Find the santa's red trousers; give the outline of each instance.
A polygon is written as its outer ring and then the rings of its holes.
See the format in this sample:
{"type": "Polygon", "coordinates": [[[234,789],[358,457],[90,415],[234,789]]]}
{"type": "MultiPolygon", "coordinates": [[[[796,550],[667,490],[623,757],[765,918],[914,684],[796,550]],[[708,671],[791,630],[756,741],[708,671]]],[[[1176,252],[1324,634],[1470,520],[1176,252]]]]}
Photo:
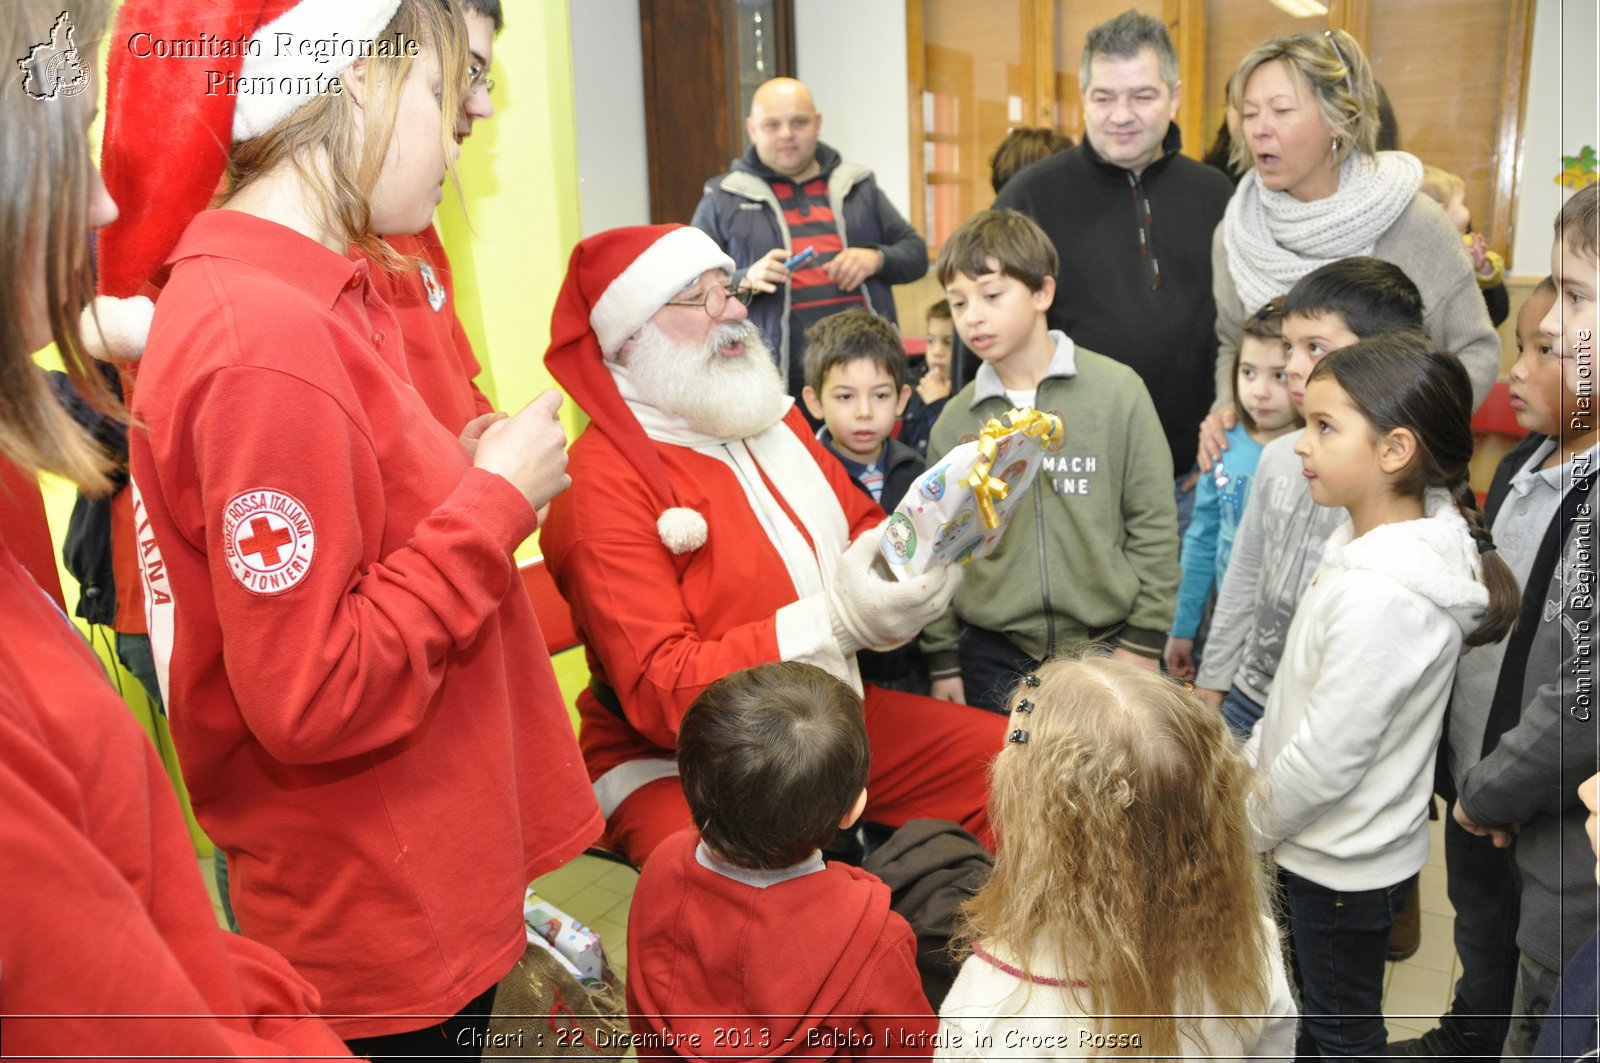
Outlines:
{"type": "MultiPolygon", "coordinates": [[[[955,821],[993,849],[987,806],[988,765],[1005,740],[1008,718],[983,710],[869,685],[865,689],[865,719],[871,753],[865,819],[897,827],[912,819],[929,818],[955,821]]],[[[606,823],[609,843],[637,867],[667,837],[693,824],[678,777],[654,780],[628,795],[606,823]]]]}

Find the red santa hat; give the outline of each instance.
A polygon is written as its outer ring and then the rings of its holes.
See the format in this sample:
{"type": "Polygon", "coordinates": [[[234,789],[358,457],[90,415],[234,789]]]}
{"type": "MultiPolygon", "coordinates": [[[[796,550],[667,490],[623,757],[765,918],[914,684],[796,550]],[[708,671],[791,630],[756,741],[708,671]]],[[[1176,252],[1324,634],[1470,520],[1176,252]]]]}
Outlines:
{"type": "Polygon", "coordinates": [[[552,318],[551,344],[544,361],[553,376],[589,416],[592,422],[642,473],[663,510],[657,526],[663,542],[676,553],[684,553],[705,543],[706,521],[696,512],[678,506],[663,466],[638,421],[621,396],[605,363],[674,295],[693,284],[708,269],[734,270],[734,261],[702,230],[672,224],[619,228],[599,233],[580,242],[573,250],[552,318]]]}
{"type": "Polygon", "coordinates": [[[149,302],[130,299],[154,277],[191,219],[208,205],[220,185],[230,145],[263,134],[322,93],[370,47],[397,11],[401,0],[125,0],[108,43],[108,85],[102,164],[106,184],[119,209],[119,218],[100,235],[99,245],[100,289],[104,296],[85,317],[87,342],[103,356],[138,357],[149,324],[149,302]]]}

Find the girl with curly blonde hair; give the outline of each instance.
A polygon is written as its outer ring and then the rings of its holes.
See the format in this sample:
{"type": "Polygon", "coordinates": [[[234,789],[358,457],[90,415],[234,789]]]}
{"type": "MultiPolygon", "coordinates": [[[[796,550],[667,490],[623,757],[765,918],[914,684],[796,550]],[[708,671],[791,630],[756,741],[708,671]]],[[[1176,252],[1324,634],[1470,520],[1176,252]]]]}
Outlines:
{"type": "Polygon", "coordinates": [[[1185,1057],[1293,1056],[1295,1015],[1276,932],[1269,918],[1263,867],[1251,848],[1244,801],[1252,779],[1219,715],[1172,680],[1104,656],[1046,662],[1012,694],[1009,741],[994,762],[990,812],[998,842],[993,878],[966,906],[959,938],[971,951],[941,1009],[942,1059],[1030,1055],[1185,1057]]]}

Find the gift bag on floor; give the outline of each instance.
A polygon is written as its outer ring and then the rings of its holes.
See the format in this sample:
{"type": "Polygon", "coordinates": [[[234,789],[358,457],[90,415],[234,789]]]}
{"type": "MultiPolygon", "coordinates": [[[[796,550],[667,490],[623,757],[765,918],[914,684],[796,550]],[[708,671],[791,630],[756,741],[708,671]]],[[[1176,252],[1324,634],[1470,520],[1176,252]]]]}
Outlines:
{"type": "Polygon", "coordinates": [[[483,1054],[484,1058],[553,1057],[595,1060],[618,1060],[628,1051],[629,1035],[622,985],[606,959],[600,939],[592,930],[531,892],[524,910],[528,925],[528,946],[515,967],[499,983],[483,1054]]]}

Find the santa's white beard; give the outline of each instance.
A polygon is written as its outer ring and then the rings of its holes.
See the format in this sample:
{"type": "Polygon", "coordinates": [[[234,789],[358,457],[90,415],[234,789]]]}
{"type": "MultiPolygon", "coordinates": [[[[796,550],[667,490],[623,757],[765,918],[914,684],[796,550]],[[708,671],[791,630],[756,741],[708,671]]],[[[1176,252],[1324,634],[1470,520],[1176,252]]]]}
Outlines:
{"type": "Polygon", "coordinates": [[[719,324],[703,346],[673,341],[652,322],[647,322],[637,335],[625,361],[628,377],[639,396],[664,414],[682,419],[692,430],[721,439],[741,439],[754,436],[780,421],[791,404],[768,348],[755,327],[747,322],[719,324]],[[744,343],[744,354],[731,358],[718,352],[732,343],[744,343]]]}

